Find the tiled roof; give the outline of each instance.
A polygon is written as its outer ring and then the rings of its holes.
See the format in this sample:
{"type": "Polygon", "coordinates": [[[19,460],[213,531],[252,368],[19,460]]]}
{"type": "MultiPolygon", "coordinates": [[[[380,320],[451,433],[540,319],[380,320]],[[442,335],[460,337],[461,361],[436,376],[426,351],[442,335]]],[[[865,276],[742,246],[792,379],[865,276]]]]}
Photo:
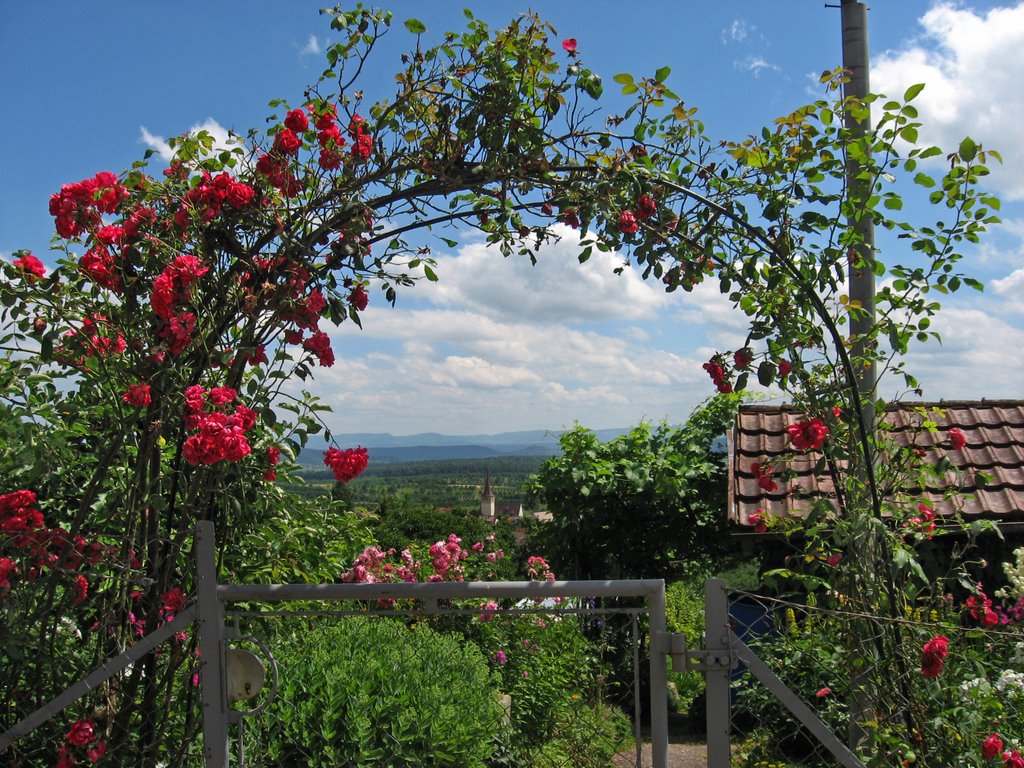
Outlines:
{"type": "MultiPolygon", "coordinates": [[[[978,401],[909,402],[897,404],[886,411],[881,421],[889,426],[891,439],[903,447],[915,441],[927,462],[936,462],[942,455],[961,470],[961,512],[967,517],[987,516],[999,520],[1024,519],[1024,400],[984,400],[978,401]],[[966,448],[952,450],[947,430],[957,426],[967,439],[966,448]],[[982,472],[995,479],[980,489],[975,487],[975,472],[982,472]],[[936,432],[918,429],[925,418],[935,423],[936,432]]],[[[793,451],[785,427],[807,417],[789,406],[743,406],[729,440],[729,520],[749,526],[748,517],[762,507],[774,516],[805,516],[816,498],[833,496],[834,487],[827,473],[813,474],[814,465],[823,457],[819,452],[800,453],[793,451]],[[784,484],[781,480],[777,492],[764,493],[750,469],[753,462],[789,467],[797,476],[784,484]]],[[[937,478],[926,488],[907,488],[902,491],[933,503],[937,515],[950,514],[953,510],[941,497],[956,477],[951,471],[945,485],[937,478]]]]}

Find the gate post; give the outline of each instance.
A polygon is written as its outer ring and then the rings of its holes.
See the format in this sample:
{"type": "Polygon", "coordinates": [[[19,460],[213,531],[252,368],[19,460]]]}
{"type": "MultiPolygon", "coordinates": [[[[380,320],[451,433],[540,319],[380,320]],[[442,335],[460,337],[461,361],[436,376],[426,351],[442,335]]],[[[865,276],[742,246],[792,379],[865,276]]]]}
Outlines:
{"type": "Polygon", "coordinates": [[[227,768],[228,757],[227,709],[223,635],[223,609],[217,593],[215,530],[212,521],[201,521],[197,524],[194,545],[196,565],[198,616],[201,661],[200,672],[200,682],[202,699],[204,760],[206,768],[227,768]]]}
{"type": "Polygon", "coordinates": [[[665,652],[655,652],[656,639],[664,636],[666,629],[666,597],[664,581],[662,579],[648,597],[648,603],[650,627],[650,702],[652,761],[653,768],[668,768],[667,680],[666,657],[665,652]]]}
{"type": "Polygon", "coordinates": [[[730,678],[733,665],[730,644],[730,630],[725,581],[718,579],[710,579],[705,582],[705,621],[704,644],[705,657],[707,750],[708,768],[728,768],[730,764],[730,733],[731,723],[730,700],[730,678]]]}

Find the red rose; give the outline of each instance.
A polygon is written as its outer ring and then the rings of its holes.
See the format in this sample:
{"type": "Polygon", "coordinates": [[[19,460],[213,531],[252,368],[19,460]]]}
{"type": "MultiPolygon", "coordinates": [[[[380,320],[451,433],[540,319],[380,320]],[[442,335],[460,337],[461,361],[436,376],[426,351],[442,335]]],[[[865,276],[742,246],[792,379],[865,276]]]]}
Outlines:
{"type": "Polygon", "coordinates": [[[787,427],[787,431],[795,449],[802,451],[820,449],[829,432],[828,428],[817,417],[808,421],[801,421],[787,427]]]}
{"type": "Polygon", "coordinates": [[[274,141],[273,149],[285,155],[293,155],[297,153],[302,144],[301,139],[292,131],[286,128],[277,134],[274,141]]]}
{"type": "Polygon", "coordinates": [[[143,407],[148,406],[151,402],[151,394],[149,385],[145,383],[137,383],[129,386],[128,390],[121,396],[123,400],[130,405],[137,407],[143,407]]]}
{"type": "Polygon", "coordinates": [[[641,220],[646,220],[652,218],[656,211],[656,205],[653,199],[648,195],[644,194],[639,197],[636,202],[636,216],[641,220]]]}
{"type": "Polygon", "coordinates": [[[627,210],[620,212],[619,223],[619,228],[622,233],[627,234],[632,234],[638,231],[639,225],[635,215],[632,211],[627,210]]]}
{"type": "Polygon", "coordinates": [[[959,428],[954,427],[948,430],[948,434],[952,448],[955,450],[961,450],[966,446],[967,442],[966,437],[959,428]]]}
{"type": "Polygon", "coordinates": [[[989,760],[1001,755],[1004,745],[998,734],[993,733],[982,743],[982,754],[984,759],[989,760]]]}
{"type": "Polygon", "coordinates": [[[922,649],[921,673],[925,678],[936,679],[943,669],[944,661],[949,651],[949,642],[947,637],[938,635],[925,643],[922,649]]]}
{"type": "Polygon", "coordinates": [[[296,109],[287,113],[284,123],[286,128],[296,133],[303,133],[308,129],[309,125],[308,118],[302,109],[296,109]]]}
{"type": "Polygon", "coordinates": [[[783,377],[788,376],[792,370],[792,364],[787,360],[783,359],[778,362],[778,376],[783,377]]]}
{"type": "Polygon", "coordinates": [[[352,290],[347,299],[350,304],[358,310],[361,311],[365,310],[368,304],[368,297],[363,286],[357,285],[352,290]]]}
{"type": "Polygon", "coordinates": [[[756,478],[761,489],[770,493],[775,491],[779,488],[777,484],[772,478],[774,468],[769,465],[764,465],[758,462],[753,462],[750,467],[752,475],[756,478]]]}
{"type": "Polygon", "coordinates": [[[1024,768],[1024,758],[1017,750],[1013,750],[1007,753],[1004,753],[1003,758],[1005,768],[1024,768]]]}
{"type": "Polygon", "coordinates": [[[567,38],[562,41],[562,49],[571,54],[575,53],[577,49],[577,40],[574,38],[567,38]]]}
{"type": "Polygon", "coordinates": [[[830,687],[823,687],[816,692],[815,696],[820,699],[825,697],[832,693],[830,687]]]}
{"type": "Polygon", "coordinates": [[[94,721],[88,719],[85,719],[74,722],[70,730],[66,735],[67,742],[76,746],[85,746],[95,739],[96,734],[94,721]]]}
{"type": "Polygon", "coordinates": [[[45,276],[45,267],[38,258],[31,254],[27,254],[13,261],[13,265],[20,270],[36,278],[41,278],[45,276]]]}
{"type": "Polygon", "coordinates": [[[748,346],[734,352],[734,361],[736,368],[741,369],[745,368],[750,365],[753,358],[753,352],[748,346]]]}

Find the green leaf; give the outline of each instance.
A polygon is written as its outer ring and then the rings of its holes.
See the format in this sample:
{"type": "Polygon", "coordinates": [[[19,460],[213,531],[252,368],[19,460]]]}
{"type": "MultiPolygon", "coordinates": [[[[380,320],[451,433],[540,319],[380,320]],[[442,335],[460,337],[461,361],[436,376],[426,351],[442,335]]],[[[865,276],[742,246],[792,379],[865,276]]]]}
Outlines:
{"type": "Polygon", "coordinates": [[[969,137],[965,137],[960,144],[959,149],[959,154],[962,160],[969,162],[975,158],[977,153],[977,144],[969,137]]]}
{"type": "Polygon", "coordinates": [[[671,72],[671,67],[665,66],[658,69],[655,74],[655,80],[659,83],[663,83],[669,76],[671,72]]]}
{"type": "Polygon", "coordinates": [[[613,81],[625,85],[631,85],[634,83],[634,79],[632,75],[628,73],[621,73],[617,74],[613,77],[613,81]]]}
{"type": "Polygon", "coordinates": [[[921,83],[912,85],[904,92],[904,101],[908,102],[914,99],[924,88],[925,84],[921,83]]]}
{"type": "Polygon", "coordinates": [[[404,22],[406,28],[411,32],[418,35],[426,32],[426,28],[422,21],[415,18],[410,18],[404,22]]]}

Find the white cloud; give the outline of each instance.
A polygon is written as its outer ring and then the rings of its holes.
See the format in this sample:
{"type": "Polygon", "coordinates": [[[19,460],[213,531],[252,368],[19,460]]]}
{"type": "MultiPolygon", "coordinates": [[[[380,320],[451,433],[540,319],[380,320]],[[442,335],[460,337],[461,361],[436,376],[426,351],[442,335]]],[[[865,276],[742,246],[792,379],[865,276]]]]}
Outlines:
{"type": "Polygon", "coordinates": [[[742,59],[733,62],[736,69],[744,70],[752,73],[756,79],[765,71],[781,72],[781,67],[766,60],[763,56],[757,55],[750,55],[742,59]]]}
{"type": "Polygon", "coordinates": [[[603,253],[595,249],[589,261],[581,265],[577,258],[581,249],[579,232],[563,225],[556,225],[555,230],[561,237],[561,241],[542,247],[536,266],[532,266],[527,258],[512,256],[505,259],[497,249],[478,242],[464,245],[455,256],[442,256],[437,259],[439,282],[417,288],[417,295],[440,307],[464,307],[487,317],[511,320],[525,318],[533,322],[586,322],[651,318],[666,302],[664,293],[643,281],[633,269],[625,269],[621,275],[614,274],[615,268],[623,265],[623,258],[615,253],[603,253]]]}
{"type": "Polygon", "coordinates": [[[921,141],[953,150],[967,134],[984,146],[1000,151],[1005,162],[1003,166],[990,162],[992,184],[1011,199],[1024,199],[1024,177],[1018,171],[1024,164],[1024,146],[1020,140],[1020,127],[1024,121],[1024,91],[1019,83],[1024,67],[1024,1],[1013,5],[993,8],[983,13],[944,2],[937,3],[920,20],[923,34],[900,49],[886,52],[877,58],[871,72],[872,90],[898,96],[914,83],[926,83],[926,88],[915,101],[923,124],[921,141]]]}
{"type": "MultiPolygon", "coordinates": [[[[200,123],[195,124],[186,132],[192,134],[205,131],[213,137],[214,143],[211,153],[221,152],[226,149],[231,149],[242,145],[241,139],[222,126],[211,117],[200,123]]],[[[170,163],[173,158],[173,151],[164,137],[152,133],[144,126],[140,126],[140,142],[156,152],[165,162],[170,163]]]]}
{"type": "Polygon", "coordinates": [[[1019,268],[1004,278],[991,281],[990,287],[995,294],[1005,299],[1009,311],[1020,313],[1024,312],[1024,268],[1019,268]]]}
{"type": "Polygon", "coordinates": [[[976,308],[945,307],[933,320],[932,329],[940,333],[942,344],[931,342],[913,348],[907,358],[907,368],[922,384],[926,399],[1020,398],[1024,376],[1024,358],[1015,352],[1024,347],[1024,331],[976,308]]]}
{"type": "Polygon", "coordinates": [[[310,34],[306,43],[299,53],[300,58],[309,55],[317,55],[322,54],[323,46],[326,42],[322,43],[316,35],[310,34]]]}
{"type": "Polygon", "coordinates": [[[743,19],[738,19],[733,20],[729,26],[722,30],[721,36],[723,44],[736,43],[742,43],[746,42],[750,34],[757,30],[756,26],[751,25],[743,19]]]}

